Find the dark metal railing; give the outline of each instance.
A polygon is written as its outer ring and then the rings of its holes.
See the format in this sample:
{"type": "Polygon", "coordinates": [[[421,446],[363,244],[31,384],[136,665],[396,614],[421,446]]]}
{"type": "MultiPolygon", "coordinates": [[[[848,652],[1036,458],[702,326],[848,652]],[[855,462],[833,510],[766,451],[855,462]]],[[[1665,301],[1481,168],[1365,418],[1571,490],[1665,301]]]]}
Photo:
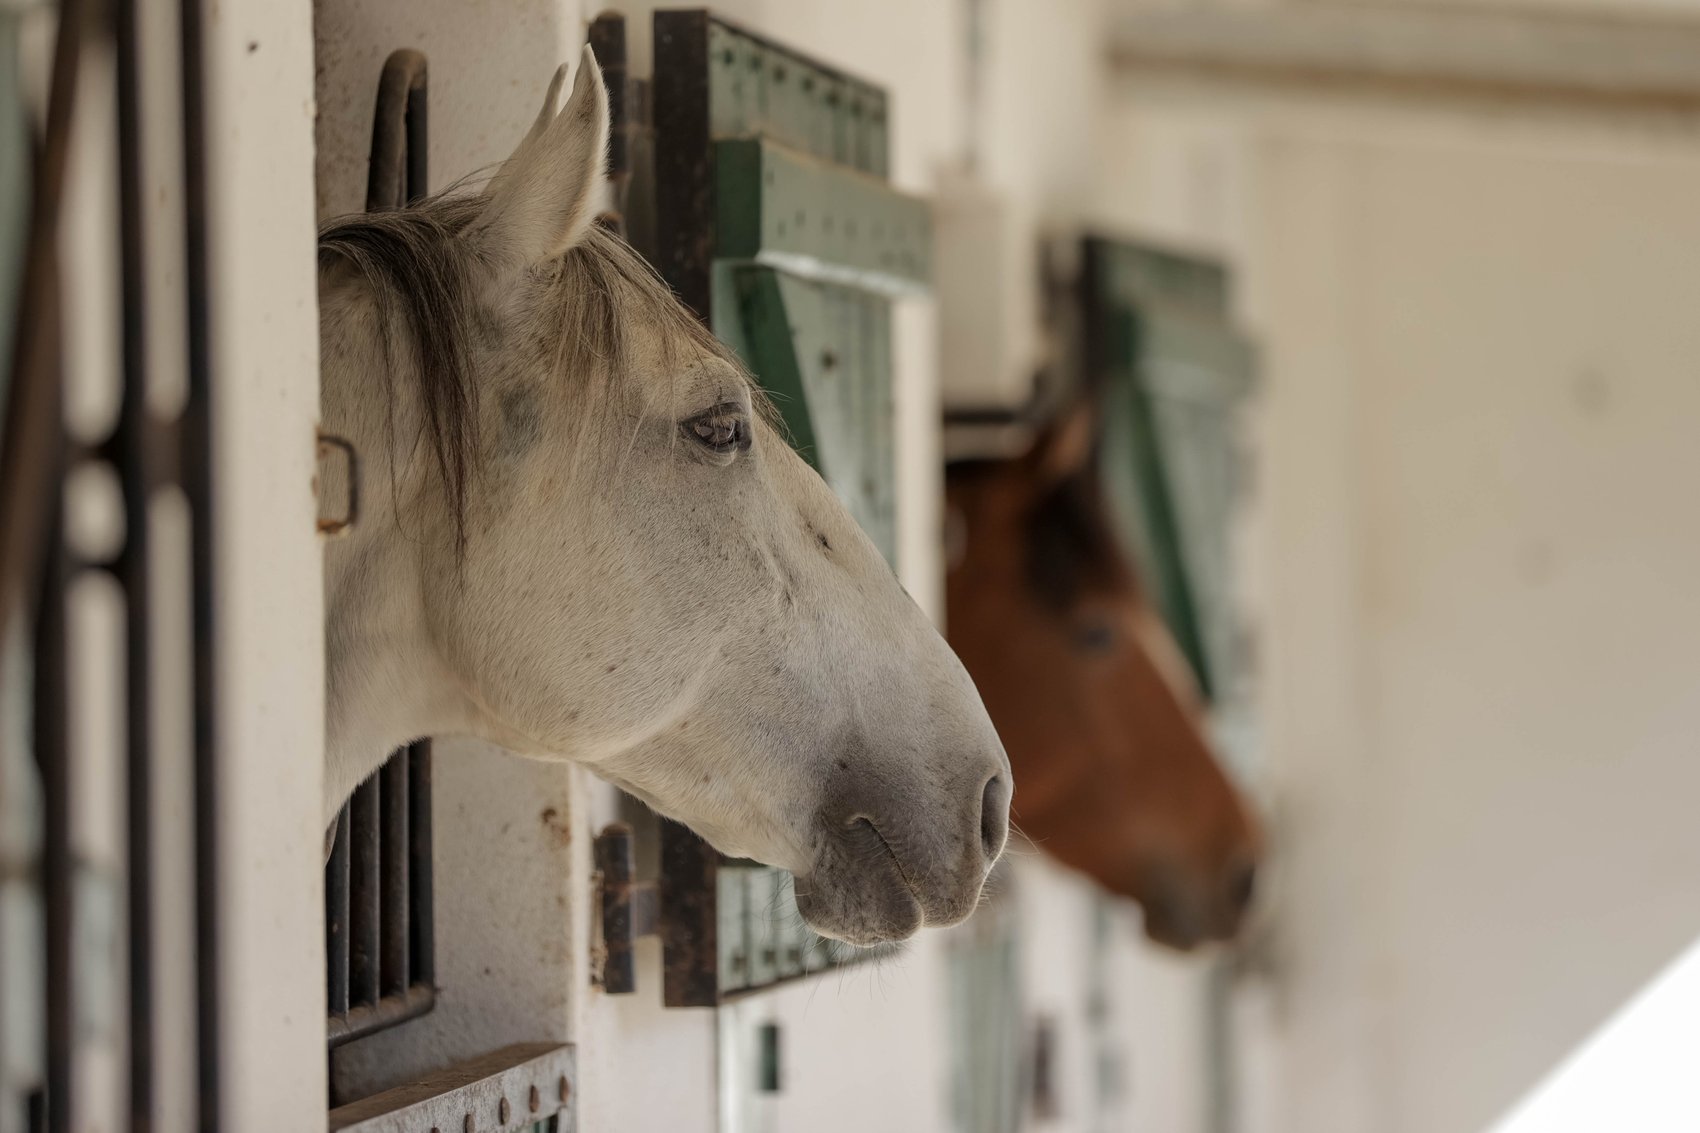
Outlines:
{"type": "Polygon", "coordinates": [[[340,815],[326,877],[328,1036],[331,1047],[421,1015],[434,1005],[434,966],[431,893],[430,744],[425,740],[398,751],[373,778],[361,786],[340,815]]]}
{"type": "MultiPolygon", "coordinates": [[[[423,1015],[435,1005],[430,782],[432,749],[427,739],[396,752],[372,778],[360,786],[339,815],[325,878],[326,910],[328,1041],[331,1047],[423,1015]]],[[[379,83],[367,194],[367,210],[397,208],[423,197],[427,186],[426,117],[427,74],[425,57],[417,51],[397,50],[387,60],[379,83]]]]}
{"type": "MultiPolygon", "coordinates": [[[[211,469],[212,395],[203,52],[200,0],[183,0],[179,13],[181,71],[164,120],[180,123],[185,244],[148,250],[143,235],[141,34],[139,0],[117,0],[109,5],[61,0],[45,129],[35,141],[29,223],[0,441],[0,631],[33,614],[31,654],[3,679],[32,686],[28,725],[7,732],[28,735],[40,792],[40,840],[27,884],[40,909],[39,1010],[42,1080],[23,1105],[25,1129],[45,1133],[84,1128],[90,1119],[75,1108],[87,1094],[77,1047],[85,1040],[76,1013],[100,962],[86,945],[98,868],[85,859],[71,832],[79,785],[68,740],[74,688],[69,655],[67,603],[74,588],[91,575],[105,574],[123,597],[124,691],[123,809],[113,841],[123,844],[125,962],[122,972],[128,1088],[126,1130],[153,1128],[159,963],[151,944],[163,910],[182,906],[158,899],[190,879],[156,876],[156,815],[167,802],[158,768],[175,753],[155,749],[155,703],[171,692],[192,701],[189,783],[180,804],[192,814],[193,898],[182,934],[193,938],[195,1036],[174,1058],[193,1060],[196,1129],[220,1128],[218,916],[213,515],[211,469]],[[117,265],[121,283],[118,420],[105,436],[73,439],[64,427],[63,295],[89,281],[67,278],[56,252],[79,61],[108,48],[116,63],[117,265]],[[178,492],[187,505],[190,607],[181,633],[190,643],[190,688],[152,680],[153,646],[170,611],[156,601],[149,573],[149,508],[165,492],[178,492]],[[72,473],[99,467],[119,485],[126,525],[115,548],[96,553],[68,544],[62,500],[72,473]],[[186,361],[186,395],[179,414],[167,416],[147,404],[149,340],[153,338],[182,339],[186,361]],[[150,303],[147,256],[182,256],[185,306],[181,315],[150,303]]],[[[24,760],[10,760],[9,773],[26,773],[24,760]]]]}

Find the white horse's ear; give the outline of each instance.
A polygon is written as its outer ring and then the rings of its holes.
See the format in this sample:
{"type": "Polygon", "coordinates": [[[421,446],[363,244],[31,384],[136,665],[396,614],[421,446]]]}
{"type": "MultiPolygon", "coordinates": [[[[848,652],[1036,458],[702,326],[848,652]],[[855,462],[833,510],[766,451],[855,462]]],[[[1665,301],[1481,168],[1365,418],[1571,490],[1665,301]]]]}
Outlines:
{"type": "Polygon", "coordinates": [[[476,248],[477,258],[502,275],[558,257],[582,240],[599,211],[599,195],[605,179],[610,117],[608,98],[599,68],[588,45],[584,50],[567,104],[557,114],[554,109],[566,70],[565,65],[556,71],[541,111],[527,135],[492,180],[483,212],[468,228],[464,237],[476,248]]]}
{"type": "Polygon", "coordinates": [[[515,151],[492,178],[486,187],[484,195],[488,198],[495,195],[503,173],[518,166],[518,157],[530,147],[543,134],[558,113],[560,92],[571,70],[570,63],[561,63],[553,74],[540,110],[533,123],[515,151]]]}

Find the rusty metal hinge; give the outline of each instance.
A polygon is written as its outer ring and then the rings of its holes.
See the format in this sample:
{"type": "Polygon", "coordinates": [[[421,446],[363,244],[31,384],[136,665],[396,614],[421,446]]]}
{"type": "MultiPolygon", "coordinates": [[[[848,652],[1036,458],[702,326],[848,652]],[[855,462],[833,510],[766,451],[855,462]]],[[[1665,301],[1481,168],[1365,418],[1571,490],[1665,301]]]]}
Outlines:
{"type": "MultiPolygon", "coordinates": [[[[333,537],[345,534],[358,522],[360,497],[359,488],[359,463],[357,451],[352,442],[340,436],[319,431],[317,435],[317,455],[320,460],[333,451],[343,454],[345,465],[346,502],[342,516],[329,518],[321,515],[316,519],[316,529],[320,534],[333,537]]],[[[315,476],[315,495],[322,481],[315,476]]]]}
{"type": "Polygon", "coordinates": [[[637,939],[658,934],[660,905],[657,882],[634,882],[632,829],[624,823],[611,823],[597,836],[594,848],[601,928],[600,986],[609,994],[627,994],[636,991],[633,946],[637,939]]]}

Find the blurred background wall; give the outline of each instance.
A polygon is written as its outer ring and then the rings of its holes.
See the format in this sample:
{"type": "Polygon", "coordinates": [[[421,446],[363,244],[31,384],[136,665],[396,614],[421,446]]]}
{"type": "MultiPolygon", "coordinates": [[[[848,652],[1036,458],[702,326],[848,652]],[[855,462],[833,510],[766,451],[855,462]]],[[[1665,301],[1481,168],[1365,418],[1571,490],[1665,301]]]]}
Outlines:
{"type": "MultiPolygon", "coordinates": [[[[1694,196],[1700,172],[1692,107],[1629,106],[1468,90],[1421,92],[1152,73],[1130,63],[1117,70],[1098,187],[1100,207],[1136,229],[1224,251],[1241,270],[1243,311],[1263,347],[1266,383],[1256,417],[1260,477],[1247,541],[1260,637],[1267,784],[1275,798],[1281,875],[1275,917],[1272,1099],[1247,1111],[1279,1129],[1482,1129],[1700,931],[1700,828],[1685,817],[1699,787],[1695,571],[1700,562],[1697,342],[1694,196]]],[[[1542,13],[1528,11],[1526,41],[1540,42],[1542,13]]]]}

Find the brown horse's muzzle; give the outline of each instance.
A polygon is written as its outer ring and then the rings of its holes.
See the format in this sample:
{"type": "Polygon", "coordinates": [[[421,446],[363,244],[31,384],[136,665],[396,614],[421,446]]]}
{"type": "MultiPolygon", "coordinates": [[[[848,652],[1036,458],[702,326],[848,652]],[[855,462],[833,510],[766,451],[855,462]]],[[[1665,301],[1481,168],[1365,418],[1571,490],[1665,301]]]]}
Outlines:
{"type": "Polygon", "coordinates": [[[1146,935],[1155,942],[1185,952],[1209,942],[1225,942],[1236,938],[1256,893],[1256,864],[1249,859],[1235,861],[1218,875],[1210,878],[1189,877],[1171,870],[1159,870],[1139,898],[1143,910],[1146,935]]]}

